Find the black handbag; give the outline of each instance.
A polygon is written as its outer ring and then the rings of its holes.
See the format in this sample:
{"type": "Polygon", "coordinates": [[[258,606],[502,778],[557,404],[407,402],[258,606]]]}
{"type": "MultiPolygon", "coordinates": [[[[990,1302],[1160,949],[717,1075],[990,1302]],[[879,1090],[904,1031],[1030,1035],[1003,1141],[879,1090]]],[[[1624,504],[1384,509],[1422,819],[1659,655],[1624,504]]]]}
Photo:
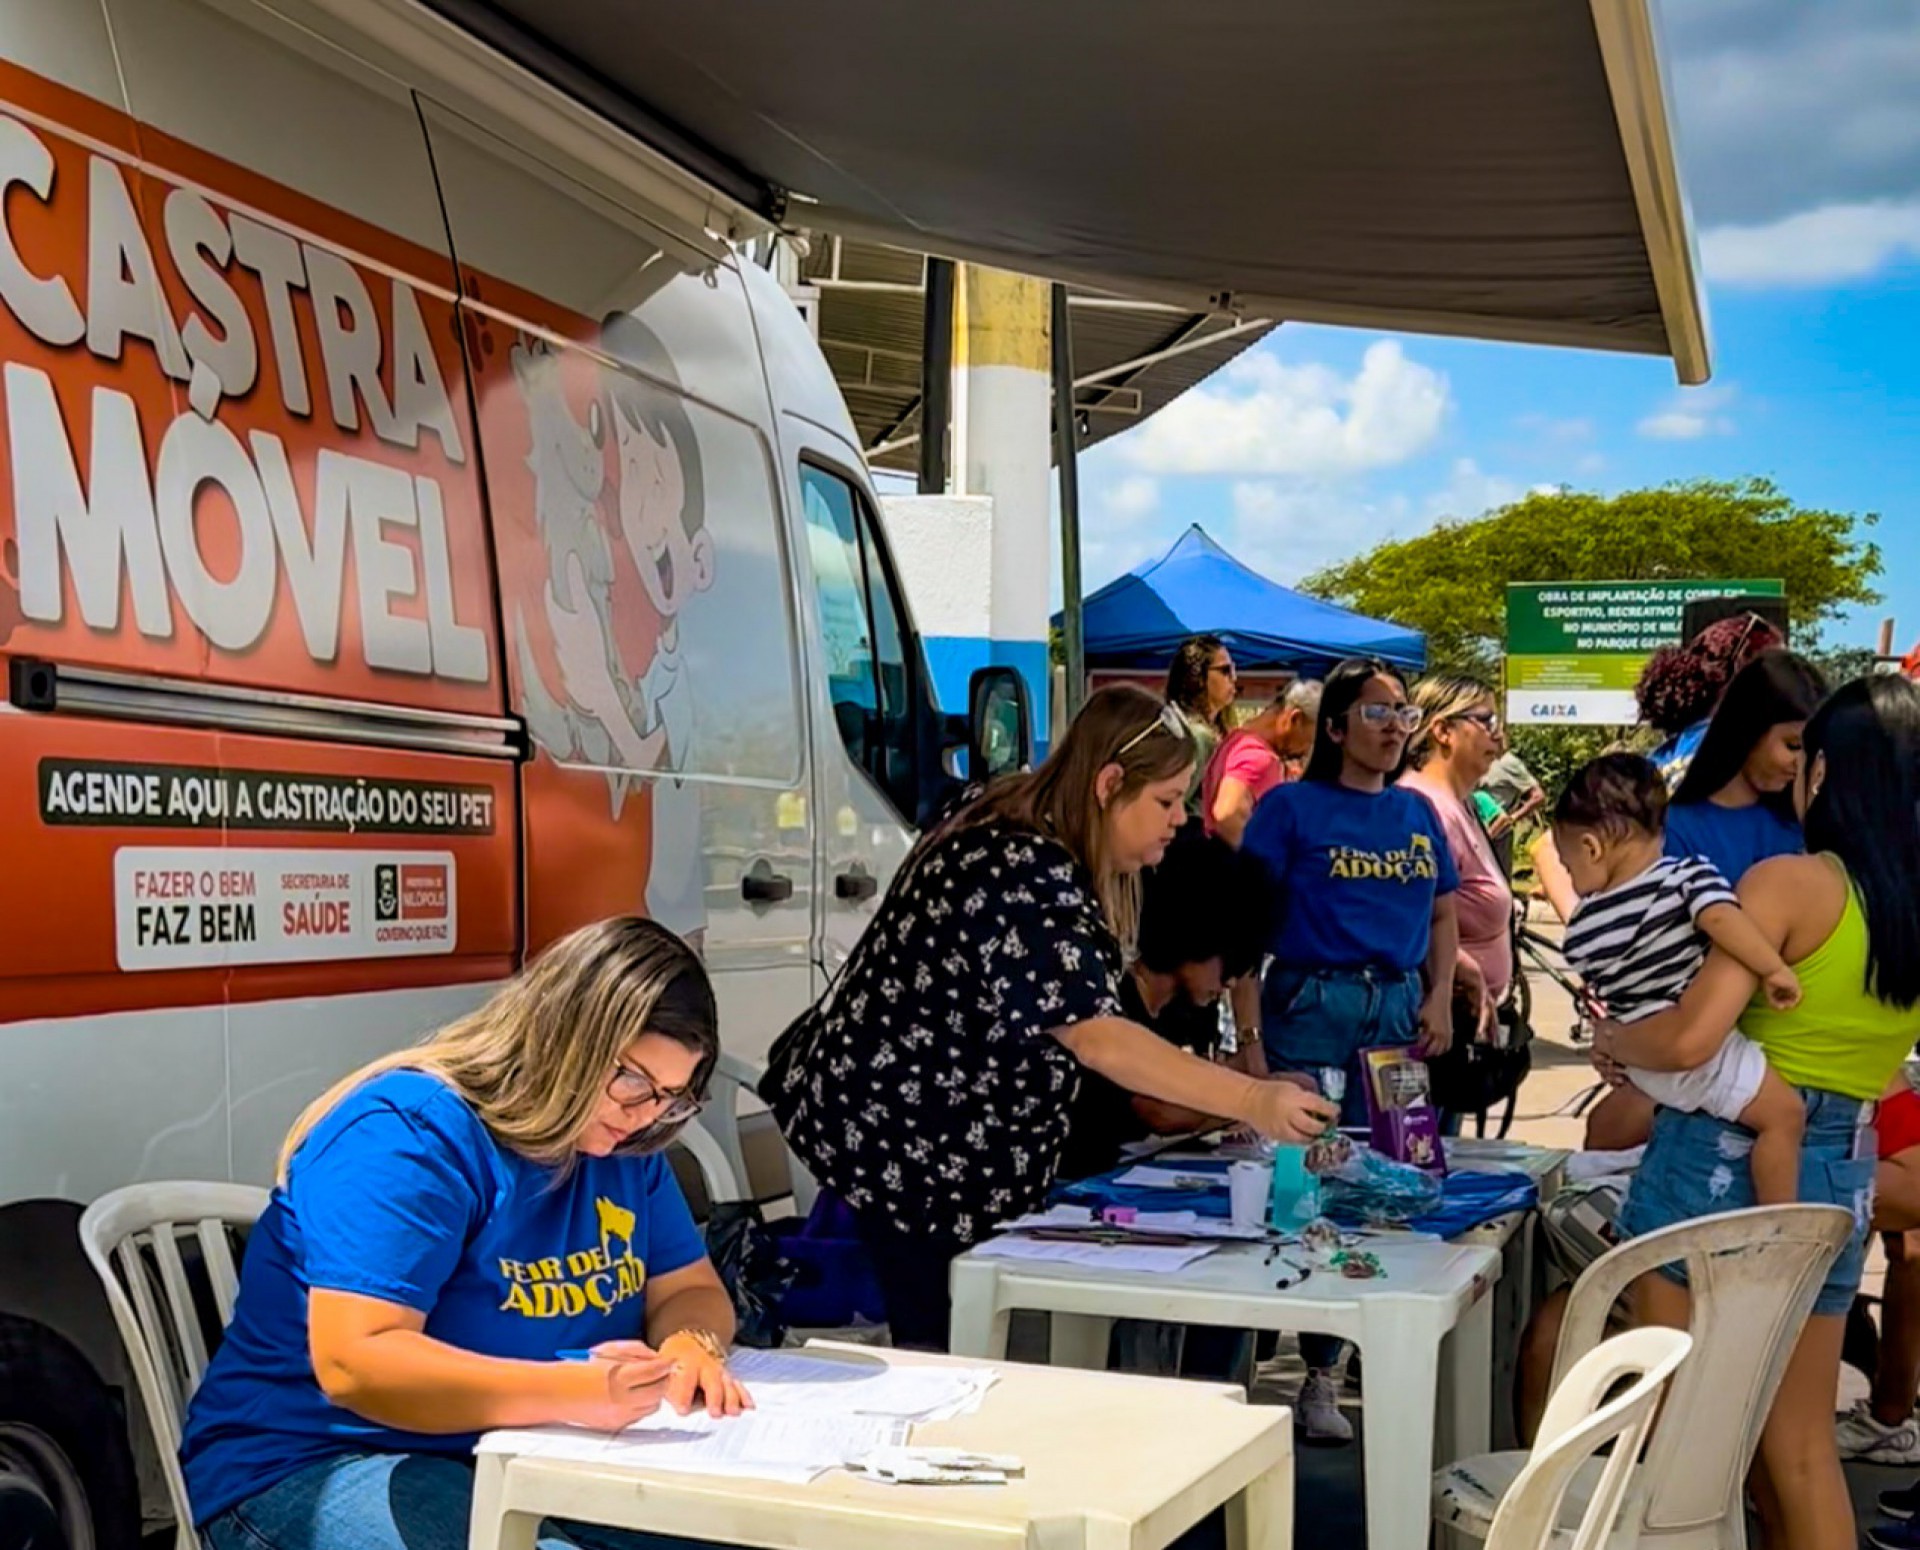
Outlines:
{"type": "MultiPolygon", "coordinates": [[[[1510,1105],[1531,1069],[1531,1029],[1513,1017],[1511,1001],[1500,1008],[1496,1042],[1482,1042],[1478,1037],[1478,1017],[1471,1002],[1457,997],[1454,1006],[1454,1039],[1446,1053],[1428,1059],[1432,1101],[1441,1111],[1477,1118],[1483,1134],[1488,1113],[1505,1102],[1510,1105]]],[[[1511,1105],[1501,1134],[1512,1120],[1511,1105]]]]}

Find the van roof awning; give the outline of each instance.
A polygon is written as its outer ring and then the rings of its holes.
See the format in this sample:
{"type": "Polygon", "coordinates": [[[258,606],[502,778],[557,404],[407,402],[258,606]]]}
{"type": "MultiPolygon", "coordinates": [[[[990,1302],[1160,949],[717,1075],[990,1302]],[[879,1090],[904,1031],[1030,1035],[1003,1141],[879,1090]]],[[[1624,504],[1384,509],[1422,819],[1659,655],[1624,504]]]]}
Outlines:
{"type": "Polygon", "coordinates": [[[1649,0],[1267,0],[1048,0],[978,0],[941,5],[882,0],[813,0],[803,5],[682,4],[680,0],[425,0],[553,83],[586,93],[627,128],[760,216],[1203,310],[1667,355],[1688,384],[1710,373],[1704,320],[1649,0]]]}

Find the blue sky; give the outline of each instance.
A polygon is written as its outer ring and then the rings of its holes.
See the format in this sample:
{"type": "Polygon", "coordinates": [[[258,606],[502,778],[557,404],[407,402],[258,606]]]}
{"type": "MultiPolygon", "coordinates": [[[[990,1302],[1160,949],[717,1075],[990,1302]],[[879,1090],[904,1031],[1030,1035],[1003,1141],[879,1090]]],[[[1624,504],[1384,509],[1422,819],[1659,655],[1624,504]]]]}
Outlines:
{"type": "Polygon", "coordinates": [[[1286,582],[1389,536],[1409,536],[1446,517],[1470,517],[1543,484],[1613,491],[1693,476],[1769,475],[1798,503],[1881,514],[1885,603],[1849,619],[1838,637],[1870,645],[1879,617],[1896,617],[1901,649],[1920,639],[1920,0],[1671,0],[1662,6],[1682,168],[1700,240],[1714,350],[1713,383],[1679,391],[1667,361],[1289,324],[1151,421],[1082,457],[1084,560],[1089,590],[1163,549],[1195,520],[1254,566],[1286,582]]]}

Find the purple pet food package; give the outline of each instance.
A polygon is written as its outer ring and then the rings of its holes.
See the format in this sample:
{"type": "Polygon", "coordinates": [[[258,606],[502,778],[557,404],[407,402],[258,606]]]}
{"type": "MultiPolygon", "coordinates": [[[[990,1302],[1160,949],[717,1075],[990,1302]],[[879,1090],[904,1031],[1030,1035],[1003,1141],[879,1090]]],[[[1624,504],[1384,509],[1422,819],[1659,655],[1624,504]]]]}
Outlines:
{"type": "Polygon", "coordinates": [[[1364,1052],[1363,1062],[1373,1150],[1393,1160],[1442,1175],[1447,1171],[1438,1113],[1431,1101],[1429,1073],[1423,1061],[1406,1049],[1377,1049],[1364,1052]]]}

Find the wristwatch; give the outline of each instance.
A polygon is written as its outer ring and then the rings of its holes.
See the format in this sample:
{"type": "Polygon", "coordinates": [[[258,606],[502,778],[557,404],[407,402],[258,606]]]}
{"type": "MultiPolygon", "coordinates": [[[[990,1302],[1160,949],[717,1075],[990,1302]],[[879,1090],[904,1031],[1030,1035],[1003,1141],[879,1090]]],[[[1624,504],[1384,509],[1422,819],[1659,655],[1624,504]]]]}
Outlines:
{"type": "Polygon", "coordinates": [[[728,1358],[728,1350],[715,1333],[708,1329],[695,1327],[684,1327],[673,1332],[662,1341],[662,1348],[672,1338],[684,1338],[691,1341],[715,1360],[725,1364],[728,1358]]]}

